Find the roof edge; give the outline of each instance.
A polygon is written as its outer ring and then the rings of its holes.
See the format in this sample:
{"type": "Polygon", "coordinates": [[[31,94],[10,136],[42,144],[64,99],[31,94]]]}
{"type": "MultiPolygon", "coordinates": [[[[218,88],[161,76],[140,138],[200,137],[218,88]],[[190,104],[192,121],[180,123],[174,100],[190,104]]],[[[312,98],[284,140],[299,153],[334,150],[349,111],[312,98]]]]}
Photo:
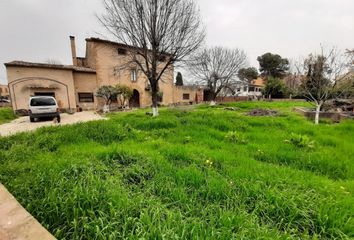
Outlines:
{"type": "Polygon", "coordinates": [[[94,69],[83,67],[79,67],[72,65],[53,64],[39,63],[32,62],[18,61],[14,61],[6,63],[3,64],[7,67],[17,67],[36,68],[44,68],[53,69],[64,70],[80,72],[96,73],[96,70],[94,69]]]}

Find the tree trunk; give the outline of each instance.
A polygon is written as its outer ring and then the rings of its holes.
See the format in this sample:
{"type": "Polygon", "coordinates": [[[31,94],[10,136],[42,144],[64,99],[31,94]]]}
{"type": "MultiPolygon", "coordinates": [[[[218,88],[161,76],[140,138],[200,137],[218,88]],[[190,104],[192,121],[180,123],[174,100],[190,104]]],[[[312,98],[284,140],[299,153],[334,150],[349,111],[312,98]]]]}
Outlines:
{"type": "Polygon", "coordinates": [[[213,92],[212,94],[212,98],[210,104],[210,106],[215,106],[217,102],[216,100],[217,98],[217,93],[213,92]]]}
{"type": "Polygon", "coordinates": [[[316,106],[315,120],[315,124],[318,125],[319,123],[320,116],[321,104],[317,103],[316,106]]]}
{"type": "Polygon", "coordinates": [[[103,113],[109,113],[110,112],[110,108],[108,104],[105,104],[103,108],[103,113]]]}
{"type": "Polygon", "coordinates": [[[151,83],[152,87],[151,85],[152,102],[152,105],[153,117],[155,117],[159,116],[158,107],[158,89],[156,85],[153,86],[151,83]]]}
{"type": "Polygon", "coordinates": [[[217,101],[213,100],[210,102],[210,106],[215,106],[216,104],[216,102],[217,101]]]}

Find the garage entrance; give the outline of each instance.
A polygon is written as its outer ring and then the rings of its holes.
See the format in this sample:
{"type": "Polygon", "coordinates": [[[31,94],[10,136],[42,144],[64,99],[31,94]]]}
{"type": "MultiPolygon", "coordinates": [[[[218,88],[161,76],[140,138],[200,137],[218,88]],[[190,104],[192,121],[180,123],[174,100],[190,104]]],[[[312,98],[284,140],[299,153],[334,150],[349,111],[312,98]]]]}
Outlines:
{"type": "Polygon", "coordinates": [[[34,95],[37,96],[48,96],[56,98],[55,97],[55,93],[53,92],[35,92],[34,95]]]}

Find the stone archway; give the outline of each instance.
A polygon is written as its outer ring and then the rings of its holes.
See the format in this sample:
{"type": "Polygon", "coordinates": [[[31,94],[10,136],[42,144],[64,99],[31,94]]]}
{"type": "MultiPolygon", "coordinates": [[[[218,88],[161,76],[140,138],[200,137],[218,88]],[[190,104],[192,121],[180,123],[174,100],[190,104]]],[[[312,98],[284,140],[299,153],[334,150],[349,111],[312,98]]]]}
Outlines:
{"type": "MultiPolygon", "coordinates": [[[[12,95],[11,97],[14,110],[23,109],[23,101],[19,103],[19,100],[24,99],[23,93],[17,91],[24,89],[33,89],[34,94],[35,89],[38,93],[41,92],[55,92],[54,90],[60,89],[59,85],[63,87],[62,97],[64,102],[67,102],[67,107],[66,108],[71,109],[71,106],[69,92],[69,86],[62,82],[55,79],[48,78],[42,77],[25,77],[14,80],[9,83],[9,87],[11,90],[12,95]],[[19,86],[20,90],[16,89],[19,86]],[[25,85],[22,88],[21,85],[25,85]]],[[[24,97],[28,98],[31,96],[29,95],[24,97]]],[[[58,103],[61,101],[57,99],[58,103]]],[[[27,101],[26,104],[27,106],[27,101]]]]}
{"type": "Polygon", "coordinates": [[[129,101],[129,106],[132,108],[140,108],[140,94],[138,90],[134,89],[133,92],[132,96],[129,101]]]}

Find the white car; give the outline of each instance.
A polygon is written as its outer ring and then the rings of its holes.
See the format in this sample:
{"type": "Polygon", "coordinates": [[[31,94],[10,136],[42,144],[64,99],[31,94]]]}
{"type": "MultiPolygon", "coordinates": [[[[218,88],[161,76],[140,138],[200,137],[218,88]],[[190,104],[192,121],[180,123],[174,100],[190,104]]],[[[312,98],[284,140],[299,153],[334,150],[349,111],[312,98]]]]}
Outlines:
{"type": "Polygon", "coordinates": [[[53,118],[57,118],[57,122],[60,123],[60,113],[59,111],[57,102],[54,97],[48,96],[34,96],[36,97],[31,97],[29,100],[29,107],[28,114],[29,112],[30,121],[33,122],[37,119],[42,118],[47,118],[51,117],[53,118]]]}

